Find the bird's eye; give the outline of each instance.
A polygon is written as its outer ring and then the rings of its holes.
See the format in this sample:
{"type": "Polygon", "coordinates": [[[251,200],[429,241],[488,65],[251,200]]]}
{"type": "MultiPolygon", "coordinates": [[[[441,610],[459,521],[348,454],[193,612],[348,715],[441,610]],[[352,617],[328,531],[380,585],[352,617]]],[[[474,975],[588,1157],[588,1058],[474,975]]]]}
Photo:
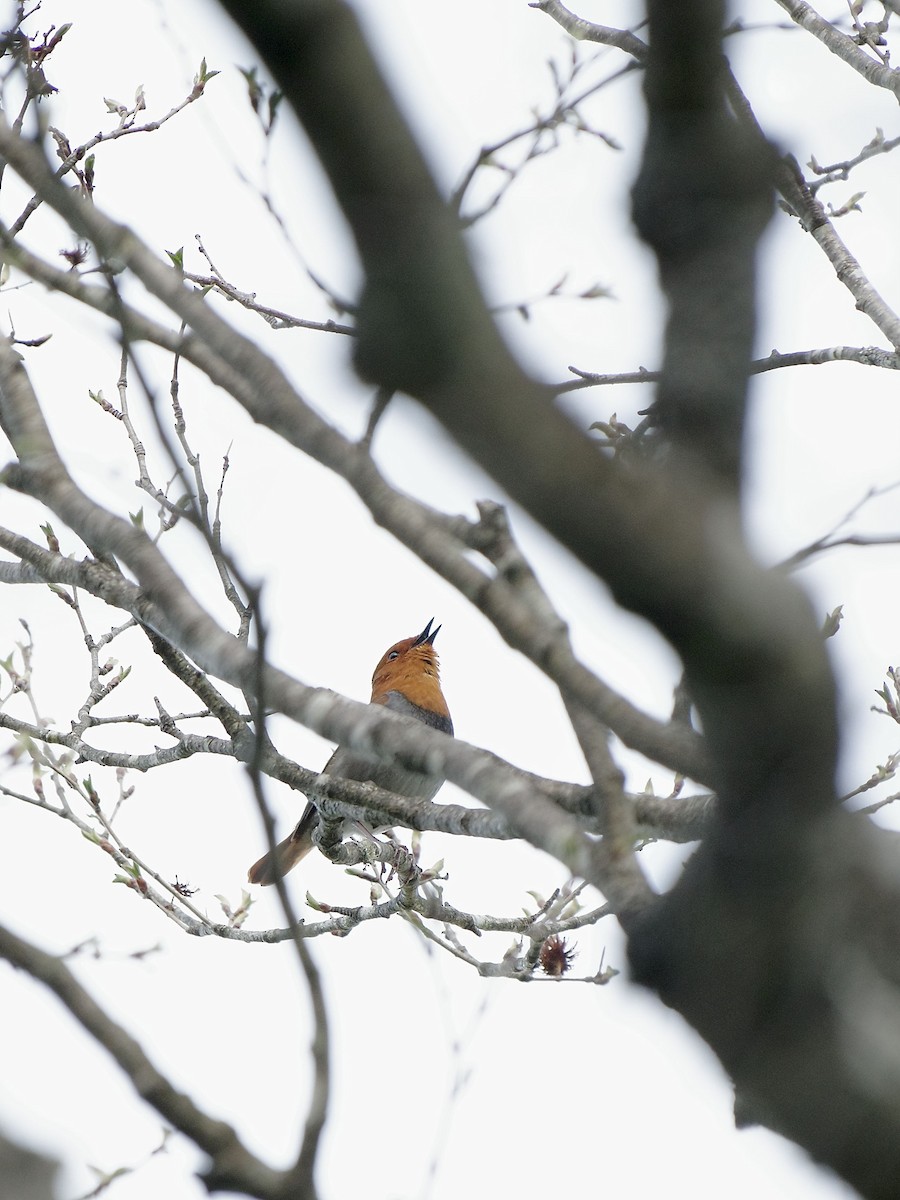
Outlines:
{"type": "Polygon", "coordinates": [[[388,661],[393,661],[399,657],[399,652],[395,650],[390,652],[387,657],[388,657],[388,661]]]}

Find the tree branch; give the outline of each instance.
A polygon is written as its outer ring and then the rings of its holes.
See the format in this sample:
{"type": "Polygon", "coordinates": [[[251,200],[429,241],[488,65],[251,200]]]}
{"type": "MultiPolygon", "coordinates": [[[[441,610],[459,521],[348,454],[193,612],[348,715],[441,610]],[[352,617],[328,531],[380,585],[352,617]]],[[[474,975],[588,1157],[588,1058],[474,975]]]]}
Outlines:
{"type": "Polygon", "coordinates": [[[786,11],[794,22],[812,34],[825,45],[830,52],[850,66],[872,85],[892,91],[900,99],[900,76],[896,70],[884,66],[870,57],[859,44],[821,17],[814,8],[803,0],[777,0],[778,4],[786,11]]]}
{"type": "Polygon", "coordinates": [[[168,1122],[191,1140],[210,1157],[211,1163],[204,1176],[210,1190],[233,1190],[266,1200],[287,1200],[282,1187],[284,1176],[268,1167],[245,1147],[229,1124],[210,1117],[196,1106],[186,1094],[179,1092],[155,1066],[128,1032],[105,1013],[75,978],[64,962],[18,937],[6,928],[0,927],[0,956],[48,987],[95,1040],[108,1052],[131,1081],[139,1095],[168,1122]]]}
{"type": "Polygon", "coordinates": [[[528,5],[545,13],[554,20],[573,38],[615,47],[630,55],[638,62],[646,62],[648,50],[647,44],[629,31],[601,25],[586,20],[574,14],[558,0],[534,0],[528,5]]]}

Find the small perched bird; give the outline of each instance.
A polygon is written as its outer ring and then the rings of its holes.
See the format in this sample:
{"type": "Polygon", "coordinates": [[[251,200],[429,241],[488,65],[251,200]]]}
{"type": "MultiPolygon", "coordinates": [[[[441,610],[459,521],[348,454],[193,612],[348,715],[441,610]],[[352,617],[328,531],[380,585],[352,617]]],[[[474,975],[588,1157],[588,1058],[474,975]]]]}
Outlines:
{"type": "MultiPolygon", "coordinates": [[[[433,617],[421,633],[396,643],[384,653],[373,673],[371,703],[383,705],[399,714],[413,717],[452,736],[453,724],[440,686],[438,657],[433,645],[441,625],[432,630],[433,617]]],[[[373,783],[389,792],[430,801],[443,783],[442,778],[408,770],[396,763],[388,763],[339,745],[322,771],[346,779],[373,783]]],[[[318,822],[318,811],[310,801],[292,833],[253,865],[248,872],[249,882],[265,886],[273,884],[278,875],[286,875],[313,847],[313,832],[318,822]]]]}

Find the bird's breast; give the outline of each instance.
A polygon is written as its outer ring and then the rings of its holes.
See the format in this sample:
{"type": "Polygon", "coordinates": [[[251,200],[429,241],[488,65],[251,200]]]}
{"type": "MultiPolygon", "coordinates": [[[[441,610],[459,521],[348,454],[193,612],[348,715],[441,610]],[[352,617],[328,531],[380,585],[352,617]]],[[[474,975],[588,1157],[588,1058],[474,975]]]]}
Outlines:
{"type": "Polygon", "coordinates": [[[385,706],[400,715],[412,717],[431,727],[447,734],[453,736],[453,725],[449,714],[432,710],[415,703],[402,693],[397,691],[389,691],[384,702],[385,706]]]}

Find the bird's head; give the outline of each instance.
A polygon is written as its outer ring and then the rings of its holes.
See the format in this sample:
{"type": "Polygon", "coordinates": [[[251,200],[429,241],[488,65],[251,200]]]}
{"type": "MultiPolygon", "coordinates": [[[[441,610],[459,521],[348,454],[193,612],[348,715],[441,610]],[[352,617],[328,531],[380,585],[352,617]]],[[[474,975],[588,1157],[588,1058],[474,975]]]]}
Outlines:
{"type": "Polygon", "coordinates": [[[397,642],[385,652],[375,669],[372,681],[372,702],[378,702],[390,692],[399,692],[412,702],[431,711],[449,715],[440,685],[438,656],[434,648],[434,640],[441,626],[432,629],[433,617],[420,634],[397,642]]]}

